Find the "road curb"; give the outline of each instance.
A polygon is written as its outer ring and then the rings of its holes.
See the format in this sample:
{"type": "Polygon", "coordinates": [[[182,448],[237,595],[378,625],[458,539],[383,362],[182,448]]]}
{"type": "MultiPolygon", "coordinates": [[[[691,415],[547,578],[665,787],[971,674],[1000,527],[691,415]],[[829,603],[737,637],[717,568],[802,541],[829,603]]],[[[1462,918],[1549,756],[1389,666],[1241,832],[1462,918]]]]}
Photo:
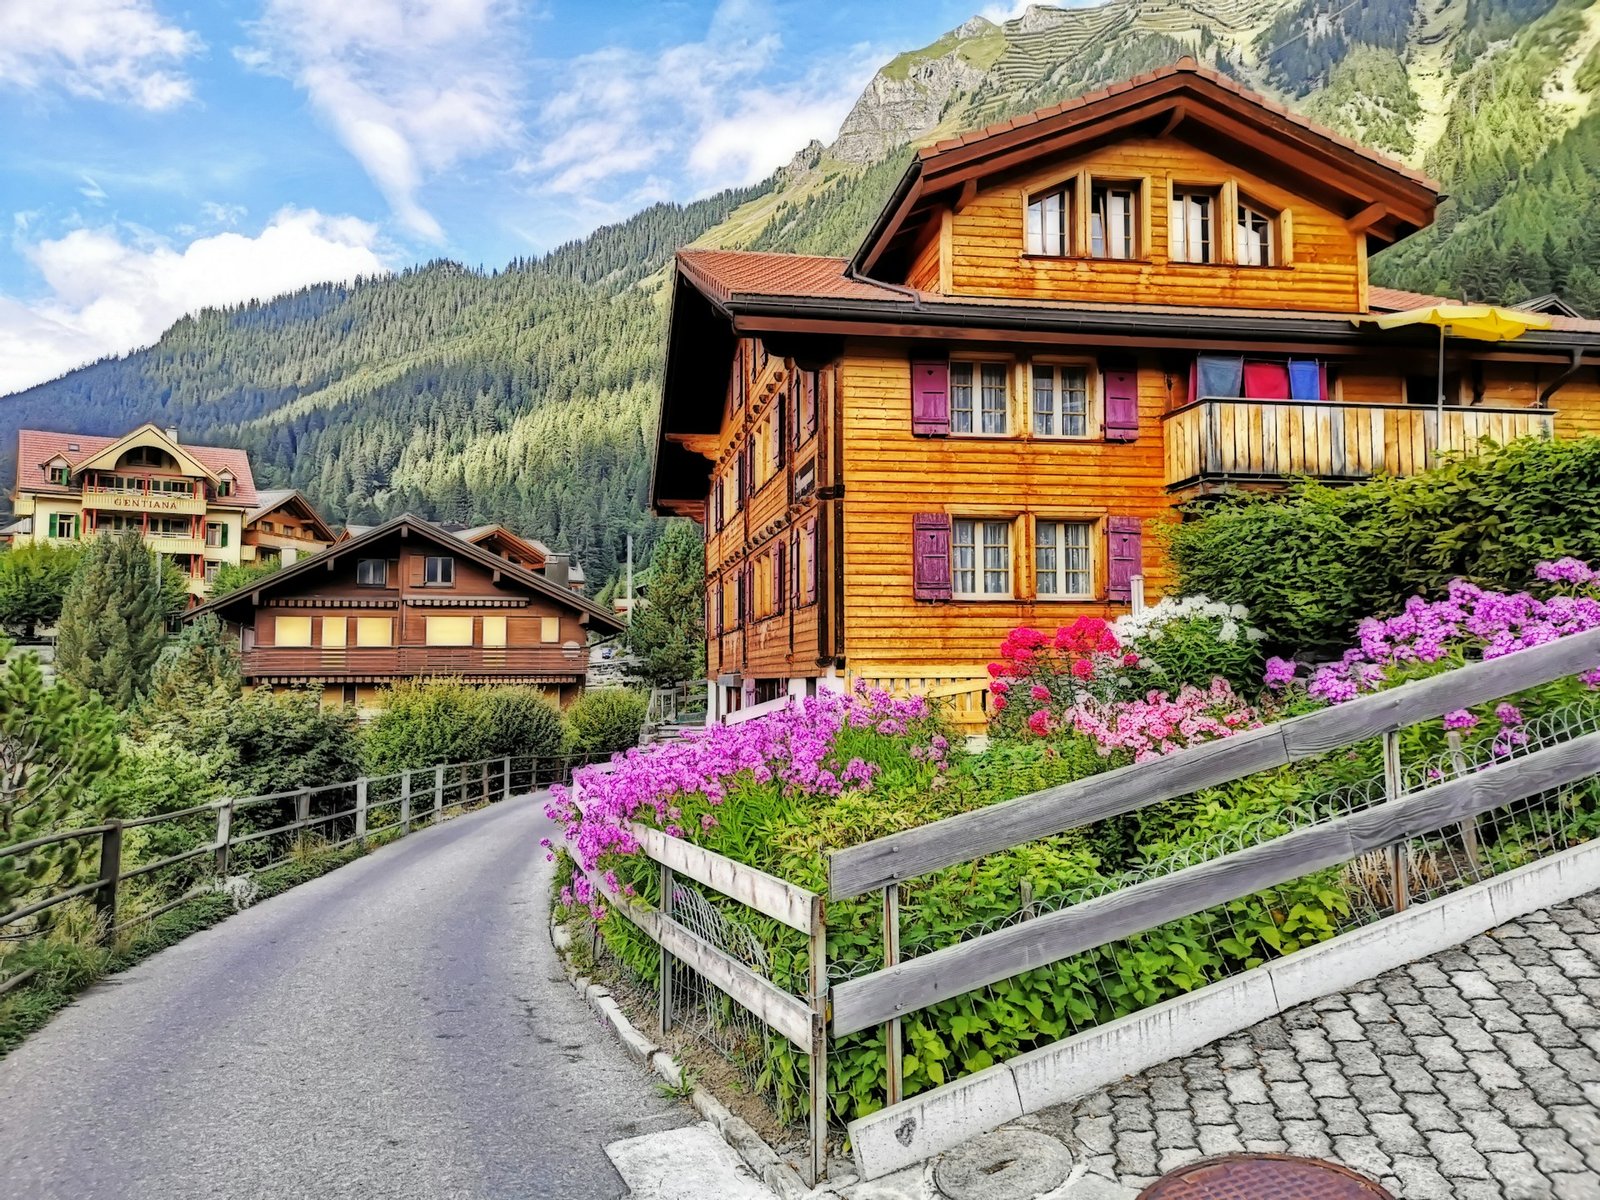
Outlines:
{"type": "MultiPolygon", "coordinates": [[[[838,1194],[826,1188],[808,1189],[795,1169],[787,1164],[753,1127],[726,1108],[715,1096],[697,1085],[688,1101],[780,1200],[833,1200],[838,1194]]],[[[669,1053],[631,1023],[608,989],[579,974],[566,955],[572,936],[552,920],[549,934],[569,982],[594,1012],[606,1022],[631,1055],[643,1063],[674,1088],[682,1087],[682,1069],[669,1053]]]]}

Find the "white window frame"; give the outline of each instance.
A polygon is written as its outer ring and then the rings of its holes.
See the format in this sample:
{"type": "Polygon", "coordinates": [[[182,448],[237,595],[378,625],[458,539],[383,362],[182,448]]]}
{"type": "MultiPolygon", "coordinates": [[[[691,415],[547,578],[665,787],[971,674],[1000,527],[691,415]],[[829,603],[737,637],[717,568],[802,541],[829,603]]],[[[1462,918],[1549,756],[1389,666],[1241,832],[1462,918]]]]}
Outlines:
{"type": "Polygon", "coordinates": [[[446,587],[453,586],[455,578],[454,566],[456,561],[453,556],[424,556],[424,587],[446,587]],[[438,578],[432,577],[437,563],[443,566],[438,578]]]}
{"type": "Polygon", "coordinates": [[[1096,180],[1091,183],[1089,217],[1090,257],[1115,261],[1135,261],[1139,259],[1142,222],[1141,208],[1143,188],[1137,180],[1096,180]],[[1123,234],[1114,246],[1110,228],[1114,217],[1113,199],[1120,197],[1127,202],[1122,215],[1123,234]]]}
{"type": "Polygon", "coordinates": [[[1061,519],[1035,518],[1034,533],[1035,557],[1035,594],[1040,601],[1092,601],[1098,596],[1095,551],[1098,522],[1091,519],[1061,519]],[[1083,576],[1088,584],[1085,591],[1066,591],[1063,586],[1068,574],[1083,576]],[[1066,563],[1066,552],[1070,550],[1081,550],[1083,566],[1069,568],[1066,563]],[[1081,545],[1068,545],[1068,530],[1081,531],[1081,545]],[[1045,562],[1047,550],[1053,558],[1053,565],[1048,567],[1045,562]],[[1054,576],[1054,584],[1047,591],[1046,582],[1048,576],[1054,576]],[[1048,544],[1045,531],[1049,531],[1048,544]]]}
{"type": "Polygon", "coordinates": [[[1012,437],[1011,404],[1013,363],[1003,359],[975,357],[949,360],[949,394],[950,430],[951,436],[990,437],[1012,437]],[[997,381],[1001,390],[999,409],[989,408],[990,390],[997,381]],[[957,408],[957,386],[965,389],[965,407],[957,408]],[[986,428],[992,417],[998,417],[999,428],[986,428]],[[957,372],[967,375],[966,381],[958,386],[957,372]]]}
{"type": "Polygon", "coordinates": [[[1269,210],[1241,195],[1237,203],[1235,238],[1237,259],[1240,265],[1266,267],[1277,265],[1278,251],[1277,216],[1269,210]],[[1266,257],[1262,256],[1262,239],[1260,235],[1264,235],[1266,257]]]}
{"type": "Polygon", "coordinates": [[[388,560],[381,558],[357,559],[357,585],[361,587],[386,587],[388,583],[388,560]],[[362,579],[362,568],[371,563],[376,563],[379,567],[379,577],[377,583],[362,579]]]}
{"type": "Polygon", "coordinates": [[[1073,183],[1064,182],[1029,196],[1025,213],[1025,254],[1042,257],[1070,257],[1073,251],[1073,183]]]}
{"type": "Polygon", "coordinates": [[[1013,548],[1013,522],[1010,518],[954,516],[952,520],[951,555],[952,598],[967,600],[1010,600],[1015,598],[1015,566],[1013,548]],[[1004,590],[995,590],[992,576],[1004,573],[1004,590]],[[999,567],[992,566],[996,551],[1004,565],[999,567]],[[962,586],[962,575],[970,576],[970,589],[962,586]],[[964,552],[969,565],[961,566],[964,552]],[[996,532],[1002,535],[998,542],[993,539],[996,532]]]}
{"type": "Polygon", "coordinates": [[[1216,188],[1202,186],[1174,185],[1171,199],[1172,209],[1171,232],[1173,244],[1169,249],[1170,261],[1201,265],[1215,264],[1219,259],[1220,241],[1217,217],[1221,196],[1216,188]]]}
{"type": "Polygon", "coordinates": [[[1029,429],[1034,437],[1056,440],[1086,440],[1095,437],[1099,374],[1092,362],[1084,360],[1041,359],[1028,362],[1026,371],[1029,429]],[[1083,375],[1083,396],[1082,429],[1078,432],[1065,432],[1062,402],[1065,391],[1062,385],[1063,372],[1080,371],[1083,375]],[[1050,404],[1047,413],[1041,412],[1037,373],[1048,370],[1051,378],[1050,404]],[[1049,415],[1051,431],[1040,431],[1041,416],[1049,415]]]}

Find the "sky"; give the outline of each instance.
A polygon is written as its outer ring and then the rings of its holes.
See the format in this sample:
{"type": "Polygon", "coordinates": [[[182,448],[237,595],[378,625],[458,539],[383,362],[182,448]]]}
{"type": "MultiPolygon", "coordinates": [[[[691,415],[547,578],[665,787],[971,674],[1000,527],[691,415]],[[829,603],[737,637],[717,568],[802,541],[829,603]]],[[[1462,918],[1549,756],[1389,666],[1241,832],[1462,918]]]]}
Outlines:
{"type": "Polygon", "coordinates": [[[443,257],[490,267],[544,251],[659,200],[684,201],[766,177],[814,137],[827,142],[877,67],[900,51],[927,44],[980,10],[1000,19],[1022,6],[963,0],[803,3],[798,0],[586,0],[0,0],[0,395],[52,378],[89,360],[147,345],[183,313],[443,257]]]}

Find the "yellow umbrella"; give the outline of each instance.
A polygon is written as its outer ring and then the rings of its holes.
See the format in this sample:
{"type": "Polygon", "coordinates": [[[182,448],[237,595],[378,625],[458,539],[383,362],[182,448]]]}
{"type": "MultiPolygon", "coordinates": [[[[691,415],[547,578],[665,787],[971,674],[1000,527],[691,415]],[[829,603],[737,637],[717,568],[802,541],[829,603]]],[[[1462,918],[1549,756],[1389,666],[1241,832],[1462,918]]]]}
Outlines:
{"type": "Polygon", "coordinates": [[[1436,419],[1441,422],[1444,403],[1444,371],[1445,339],[1448,335],[1483,341],[1510,341],[1533,329],[1550,329],[1553,323],[1550,315],[1491,305],[1442,302],[1438,304],[1370,317],[1357,318],[1355,324],[1369,323],[1381,329],[1391,329],[1424,325],[1436,326],[1439,330],[1438,385],[1436,396],[1436,419]]]}

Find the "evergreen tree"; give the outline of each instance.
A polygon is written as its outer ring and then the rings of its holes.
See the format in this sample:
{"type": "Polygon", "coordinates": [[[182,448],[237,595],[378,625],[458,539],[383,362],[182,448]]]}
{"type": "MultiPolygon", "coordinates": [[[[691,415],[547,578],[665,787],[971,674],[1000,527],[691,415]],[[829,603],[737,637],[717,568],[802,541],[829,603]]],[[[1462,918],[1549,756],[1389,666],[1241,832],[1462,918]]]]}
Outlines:
{"type": "Polygon", "coordinates": [[[136,710],[135,726],[141,733],[164,731],[180,738],[184,729],[194,725],[197,717],[227,705],[242,693],[241,665],[238,642],[214,615],[207,614],[187,624],[179,636],[168,644],[153,668],[150,690],[136,710]]]}
{"type": "Polygon", "coordinates": [[[37,627],[53,625],[60,616],[62,604],[80,555],[78,547],[43,544],[25,544],[0,553],[0,628],[28,643],[35,639],[37,627]]]}
{"type": "Polygon", "coordinates": [[[64,598],[58,633],[57,667],[61,677],[124,712],[148,690],[151,671],[162,647],[169,604],[155,557],[143,544],[137,533],[129,532],[119,536],[101,535],[86,550],[64,598]]]}
{"type": "Polygon", "coordinates": [[[703,621],[705,560],[703,540],[697,527],[687,521],[672,521],[655,547],[649,566],[649,598],[637,603],[627,634],[628,646],[641,659],[643,676],[656,686],[666,686],[703,677],[706,659],[703,621]]]}

